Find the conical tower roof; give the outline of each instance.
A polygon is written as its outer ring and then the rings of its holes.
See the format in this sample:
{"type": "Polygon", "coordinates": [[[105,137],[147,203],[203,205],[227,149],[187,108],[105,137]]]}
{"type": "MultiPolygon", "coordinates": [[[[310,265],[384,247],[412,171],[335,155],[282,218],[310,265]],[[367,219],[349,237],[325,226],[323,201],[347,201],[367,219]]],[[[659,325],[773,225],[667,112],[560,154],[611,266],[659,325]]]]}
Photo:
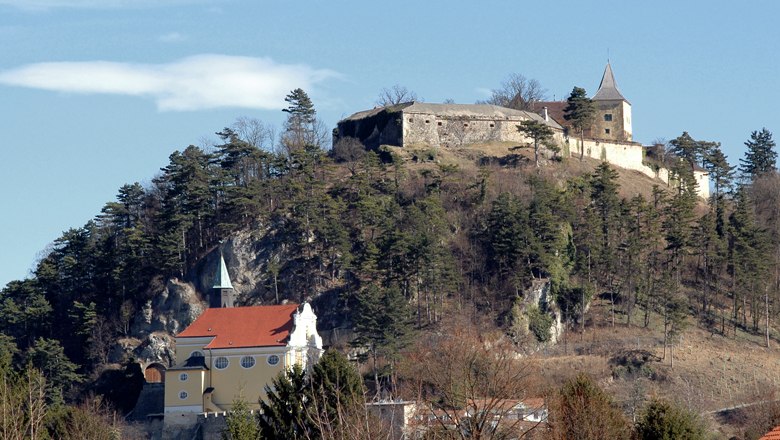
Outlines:
{"type": "Polygon", "coordinates": [[[619,91],[615,80],[610,63],[608,61],[598,90],[591,100],[622,100],[628,102],[619,91]]]}
{"type": "Polygon", "coordinates": [[[213,289],[233,289],[229,274],[222,254],[220,252],[220,261],[219,266],[216,272],[213,289]]]}

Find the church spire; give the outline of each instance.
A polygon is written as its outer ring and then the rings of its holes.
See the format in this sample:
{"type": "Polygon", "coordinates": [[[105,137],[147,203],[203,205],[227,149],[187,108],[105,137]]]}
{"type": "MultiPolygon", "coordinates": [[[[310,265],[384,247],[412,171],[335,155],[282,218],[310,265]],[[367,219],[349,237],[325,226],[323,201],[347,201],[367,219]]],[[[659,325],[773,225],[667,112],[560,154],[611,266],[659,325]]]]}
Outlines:
{"type": "Polygon", "coordinates": [[[622,100],[628,102],[619,91],[614,77],[610,63],[608,61],[598,90],[591,100],[622,100]]]}
{"type": "Polygon", "coordinates": [[[220,256],[219,265],[216,272],[210,300],[210,307],[233,307],[233,288],[224,258],[220,250],[220,256]]]}

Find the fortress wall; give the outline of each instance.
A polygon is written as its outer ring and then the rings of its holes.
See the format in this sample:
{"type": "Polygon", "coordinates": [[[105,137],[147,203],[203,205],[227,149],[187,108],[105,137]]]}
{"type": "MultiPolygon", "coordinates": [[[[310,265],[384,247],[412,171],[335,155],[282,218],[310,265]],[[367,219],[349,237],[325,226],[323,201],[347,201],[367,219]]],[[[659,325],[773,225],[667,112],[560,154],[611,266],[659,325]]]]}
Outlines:
{"type": "MultiPolygon", "coordinates": [[[[599,160],[604,160],[615,166],[626,169],[638,171],[652,178],[656,178],[669,186],[670,175],[668,169],[662,168],[656,170],[643,163],[644,155],[644,147],[638,144],[632,143],[600,141],[585,139],[584,146],[584,156],[599,160]]],[[[694,176],[698,185],[697,191],[700,197],[707,199],[710,194],[708,172],[696,170],[694,176]]],[[[579,139],[571,136],[567,141],[569,146],[570,157],[579,157],[579,139]]]]}
{"type": "Polygon", "coordinates": [[[449,147],[458,147],[462,145],[494,141],[500,141],[524,143],[531,142],[517,128],[523,119],[500,119],[468,117],[443,117],[433,114],[411,113],[405,113],[403,119],[403,132],[404,146],[421,145],[449,147]]]}

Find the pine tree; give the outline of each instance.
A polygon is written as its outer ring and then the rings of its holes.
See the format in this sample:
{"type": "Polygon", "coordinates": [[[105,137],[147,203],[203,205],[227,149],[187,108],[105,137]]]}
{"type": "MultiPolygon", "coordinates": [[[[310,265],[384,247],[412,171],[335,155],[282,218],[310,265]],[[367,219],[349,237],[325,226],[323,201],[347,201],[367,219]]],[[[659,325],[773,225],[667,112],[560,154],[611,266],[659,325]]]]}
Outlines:
{"type": "Polygon", "coordinates": [[[584,131],[590,128],[595,117],[596,107],[592,100],[588,98],[585,89],[578,87],[574,87],[570,95],[567,99],[567,105],[564,111],[564,119],[571,122],[573,128],[579,132],[580,138],[580,161],[584,156],[584,131]]]}
{"type": "Polygon", "coordinates": [[[326,351],[317,363],[313,366],[309,380],[310,385],[307,389],[307,406],[309,417],[321,433],[323,438],[331,438],[327,435],[340,431],[341,425],[348,419],[361,411],[364,404],[364,392],[362,379],[358,372],[345,356],[336,350],[331,349],[326,351]]]}
{"type": "Polygon", "coordinates": [[[307,387],[306,374],[299,364],[295,363],[292,369],[280,372],[278,376],[272,380],[272,386],[265,385],[266,399],[260,402],[261,412],[258,417],[258,423],[260,430],[261,438],[272,439],[286,439],[295,440],[311,438],[312,431],[306,411],[306,404],[305,399],[307,387]]]}
{"type": "Polygon", "coordinates": [[[531,120],[521,121],[521,124],[517,127],[519,131],[523,133],[533,141],[534,149],[535,166],[538,168],[540,166],[539,157],[539,148],[540,144],[545,144],[551,141],[554,133],[551,127],[542,122],[531,120]]]}
{"type": "Polygon", "coordinates": [[[550,429],[549,438],[555,440],[574,439],[583,440],[622,439],[629,440],[631,432],[623,413],[607,393],[603,390],[590,378],[583,373],[566,382],[549,402],[549,412],[548,422],[550,429]]]}
{"type": "Polygon", "coordinates": [[[745,154],[745,158],[740,160],[739,170],[743,176],[747,177],[752,180],[757,176],[769,172],[776,170],[777,153],[775,150],[776,145],[771,133],[765,127],[760,131],[752,131],[750,139],[744,143],[748,149],[745,154]]]}
{"type": "Polygon", "coordinates": [[[703,423],[695,413],[679,406],[664,401],[654,400],[644,409],[636,428],[637,440],[703,440],[710,438],[705,431],[703,423]]]}
{"type": "Polygon", "coordinates": [[[316,115],[316,111],[312,102],[308,95],[304,90],[297,88],[289,93],[284,100],[288,103],[288,107],[282,110],[289,115],[288,116],[284,126],[284,132],[282,136],[281,142],[287,153],[289,154],[307,146],[313,146],[320,147],[323,142],[323,136],[320,129],[316,115]]]}

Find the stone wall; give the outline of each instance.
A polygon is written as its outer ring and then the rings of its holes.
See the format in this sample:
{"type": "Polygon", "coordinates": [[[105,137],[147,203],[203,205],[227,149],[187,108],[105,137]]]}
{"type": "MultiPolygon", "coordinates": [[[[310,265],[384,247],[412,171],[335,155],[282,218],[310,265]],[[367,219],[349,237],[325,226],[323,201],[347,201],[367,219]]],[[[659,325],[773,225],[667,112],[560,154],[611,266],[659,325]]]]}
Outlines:
{"type": "Polygon", "coordinates": [[[422,146],[459,147],[463,145],[495,141],[530,143],[529,139],[519,131],[517,127],[525,119],[506,119],[469,117],[452,117],[421,113],[410,113],[404,112],[402,125],[403,137],[403,147],[422,146]]]}
{"type": "MultiPolygon", "coordinates": [[[[666,168],[654,169],[644,163],[645,147],[638,143],[614,141],[601,141],[589,139],[584,140],[584,156],[601,161],[606,161],[613,165],[626,169],[638,171],[649,177],[659,179],[668,186],[670,183],[670,173],[666,168]]],[[[694,176],[698,185],[697,192],[701,198],[708,199],[710,194],[708,173],[706,171],[696,170],[694,176]]],[[[571,157],[580,157],[579,138],[570,137],[567,141],[569,145],[569,152],[571,157]]]]}

